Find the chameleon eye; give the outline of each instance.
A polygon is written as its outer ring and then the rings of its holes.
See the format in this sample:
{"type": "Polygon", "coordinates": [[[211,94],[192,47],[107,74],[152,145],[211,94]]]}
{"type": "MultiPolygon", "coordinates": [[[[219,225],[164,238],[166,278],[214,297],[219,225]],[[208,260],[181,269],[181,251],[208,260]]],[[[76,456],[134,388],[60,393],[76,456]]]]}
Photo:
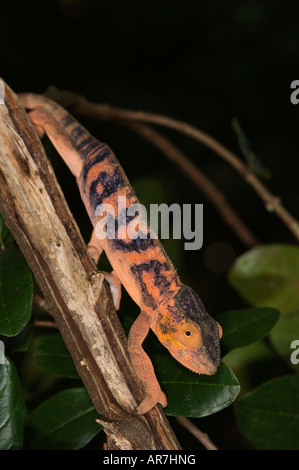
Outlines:
{"type": "Polygon", "coordinates": [[[181,327],[178,332],[178,338],[182,346],[191,348],[201,346],[202,344],[201,332],[199,326],[193,322],[185,322],[185,323],[181,325],[181,327]]]}

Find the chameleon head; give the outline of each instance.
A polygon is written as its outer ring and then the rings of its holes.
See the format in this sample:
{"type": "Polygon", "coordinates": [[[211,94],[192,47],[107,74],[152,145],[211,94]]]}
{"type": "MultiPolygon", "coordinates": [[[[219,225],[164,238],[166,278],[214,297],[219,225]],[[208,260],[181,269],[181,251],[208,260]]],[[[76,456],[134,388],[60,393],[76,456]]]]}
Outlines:
{"type": "Polygon", "coordinates": [[[215,374],[220,361],[220,346],[219,341],[222,335],[222,330],[220,326],[206,311],[198,295],[189,286],[181,286],[174,298],[174,305],[161,307],[156,333],[161,343],[167,348],[174,358],[186,367],[197,373],[211,375],[215,374]]]}

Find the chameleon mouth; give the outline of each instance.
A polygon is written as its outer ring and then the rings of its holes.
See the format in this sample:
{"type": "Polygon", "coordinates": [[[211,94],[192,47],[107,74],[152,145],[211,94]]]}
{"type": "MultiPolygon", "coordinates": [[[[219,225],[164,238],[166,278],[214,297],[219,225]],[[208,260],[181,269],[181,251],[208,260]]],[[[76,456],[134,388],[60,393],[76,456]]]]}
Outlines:
{"type": "Polygon", "coordinates": [[[188,367],[195,372],[199,374],[210,375],[214,375],[217,371],[217,366],[214,365],[210,363],[207,363],[203,361],[192,361],[192,366],[186,366],[188,367]]]}
{"type": "Polygon", "coordinates": [[[214,364],[203,352],[201,349],[190,355],[190,351],[185,350],[175,351],[175,352],[170,350],[171,354],[184,366],[194,372],[199,374],[208,375],[214,375],[217,371],[218,364],[214,364]]]}
{"type": "Polygon", "coordinates": [[[194,372],[199,374],[208,375],[214,375],[217,371],[218,366],[220,362],[220,354],[215,356],[215,354],[209,354],[209,350],[208,350],[202,346],[198,346],[198,347],[191,350],[184,347],[177,341],[175,340],[165,342],[159,338],[161,342],[168,350],[173,357],[185,367],[194,372]]]}

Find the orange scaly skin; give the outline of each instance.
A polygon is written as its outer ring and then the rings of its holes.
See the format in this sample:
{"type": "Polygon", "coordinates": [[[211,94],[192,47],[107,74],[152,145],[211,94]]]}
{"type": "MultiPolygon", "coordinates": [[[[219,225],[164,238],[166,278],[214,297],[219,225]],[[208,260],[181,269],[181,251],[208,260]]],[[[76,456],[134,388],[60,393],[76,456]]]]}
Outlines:
{"type": "MultiPolygon", "coordinates": [[[[198,374],[215,374],[220,361],[220,347],[221,327],[209,316],[197,294],[189,287],[182,284],[171,262],[159,241],[150,237],[150,228],[147,223],[145,239],[117,238],[117,231],[115,239],[98,240],[94,229],[88,248],[90,254],[97,263],[102,250],[104,250],[114,270],[105,276],[110,284],[116,308],[120,305],[121,283],[141,310],[129,333],[128,346],[133,366],[145,389],[146,395],[135,411],[140,414],[147,412],[157,403],[167,406],[166,397],[157,381],[151,361],[142,348],[142,344],[150,329],[154,331],[160,341],[180,363],[198,374]]],[[[119,162],[109,147],[93,138],[68,112],[52,101],[41,96],[30,94],[21,94],[20,99],[25,107],[32,110],[29,116],[40,137],[45,132],[76,178],[82,198],[94,228],[101,219],[96,213],[96,208],[102,204],[109,204],[114,207],[116,227],[125,229],[133,218],[118,212],[118,196],[126,196],[126,207],[139,202],[119,162]]]]}

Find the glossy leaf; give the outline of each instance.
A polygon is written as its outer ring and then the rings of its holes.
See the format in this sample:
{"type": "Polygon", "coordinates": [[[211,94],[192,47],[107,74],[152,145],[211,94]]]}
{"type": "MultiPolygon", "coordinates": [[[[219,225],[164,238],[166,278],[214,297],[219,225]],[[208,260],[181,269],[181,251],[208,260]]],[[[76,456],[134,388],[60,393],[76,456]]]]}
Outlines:
{"type": "Polygon", "coordinates": [[[217,317],[217,320],[220,324],[223,330],[223,335],[221,339],[221,347],[228,350],[249,345],[264,338],[271,330],[279,318],[279,312],[275,309],[263,307],[265,308],[250,308],[225,312],[217,317]]]}
{"type": "Polygon", "coordinates": [[[165,410],[166,414],[175,416],[180,415],[191,417],[201,417],[210,415],[219,411],[227,407],[233,403],[239,392],[239,384],[236,378],[230,369],[223,363],[221,363],[216,374],[212,376],[202,375],[196,374],[188,370],[170,357],[165,357],[155,364],[155,369],[163,391],[167,394],[168,404],[165,410]]]}
{"type": "Polygon", "coordinates": [[[38,406],[32,414],[28,423],[33,433],[32,449],[53,450],[73,450],[80,449],[90,442],[90,440],[98,434],[102,428],[96,421],[98,415],[85,388],[79,388],[69,389],[58,393],[38,406]]]}
{"type": "Polygon", "coordinates": [[[34,357],[37,364],[46,371],[60,376],[72,378],[79,378],[79,376],[74,365],[73,361],[67,348],[60,335],[54,335],[40,337],[37,341],[34,350],[34,357]]]}
{"type": "Polygon", "coordinates": [[[252,344],[233,349],[224,356],[223,361],[231,369],[238,379],[240,386],[240,393],[238,399],[245,394],[262,383],[280,374],[285,374],[285,365],[278,359],[277,355],[269,343],[265,341],[259,341],[252,344]]]}
{"type": "Polygon", "coordinates": [[[294,374],[269,381],[254,390],[238,400],[235,405],[235,411],[237,423],[244,436],[253,444],[258,448],[263,449],[284,450],[288,449],[293,450],[299,450],[299,374],[294,374]]]}
{"type": "Polygon", "coordinates": [[[5,357],[3,364],[1,359],[0,368],[0,449],[2,450],[21,449],[23,444],[23,434],[24,424],[27,412],[21,389],[17,372],[12,362],[5,357]]]}
{"type": "Polygon", "coordinates": [[[299,310],[299,297],[298,293],[299,277],[299,247],[294,245],[273,244],[273,245],[260,246],[253,249],[238,258],[229,273],[229,280],[231,284],[243,298],[253,305],[260,306],[264,306],[276,308],[282,313],[299,310]]]}
{"type": "Polygon", "coordinates": [[[270,339],[277,352],[288,361],[290,344],[294,338],[294,332],[298,331],[299,313],[299,246],[276,244],[274,245],[260,246],[246,253],[237,260],[229,274],[229,280],[232,285],[238,292],[243,297],[250,303],[254,305],[273,307],[278,309],[281,314],[279,320],[270,333],[270,339]]]}
{"type": "Polygon", "coordinates": [[[32,304],[33,284],[30,270],[23,256],[17,248],[10,248],[0,252],[0,334],[7,336],[15,336],[21,331],[30,319],[32,304]]]}

